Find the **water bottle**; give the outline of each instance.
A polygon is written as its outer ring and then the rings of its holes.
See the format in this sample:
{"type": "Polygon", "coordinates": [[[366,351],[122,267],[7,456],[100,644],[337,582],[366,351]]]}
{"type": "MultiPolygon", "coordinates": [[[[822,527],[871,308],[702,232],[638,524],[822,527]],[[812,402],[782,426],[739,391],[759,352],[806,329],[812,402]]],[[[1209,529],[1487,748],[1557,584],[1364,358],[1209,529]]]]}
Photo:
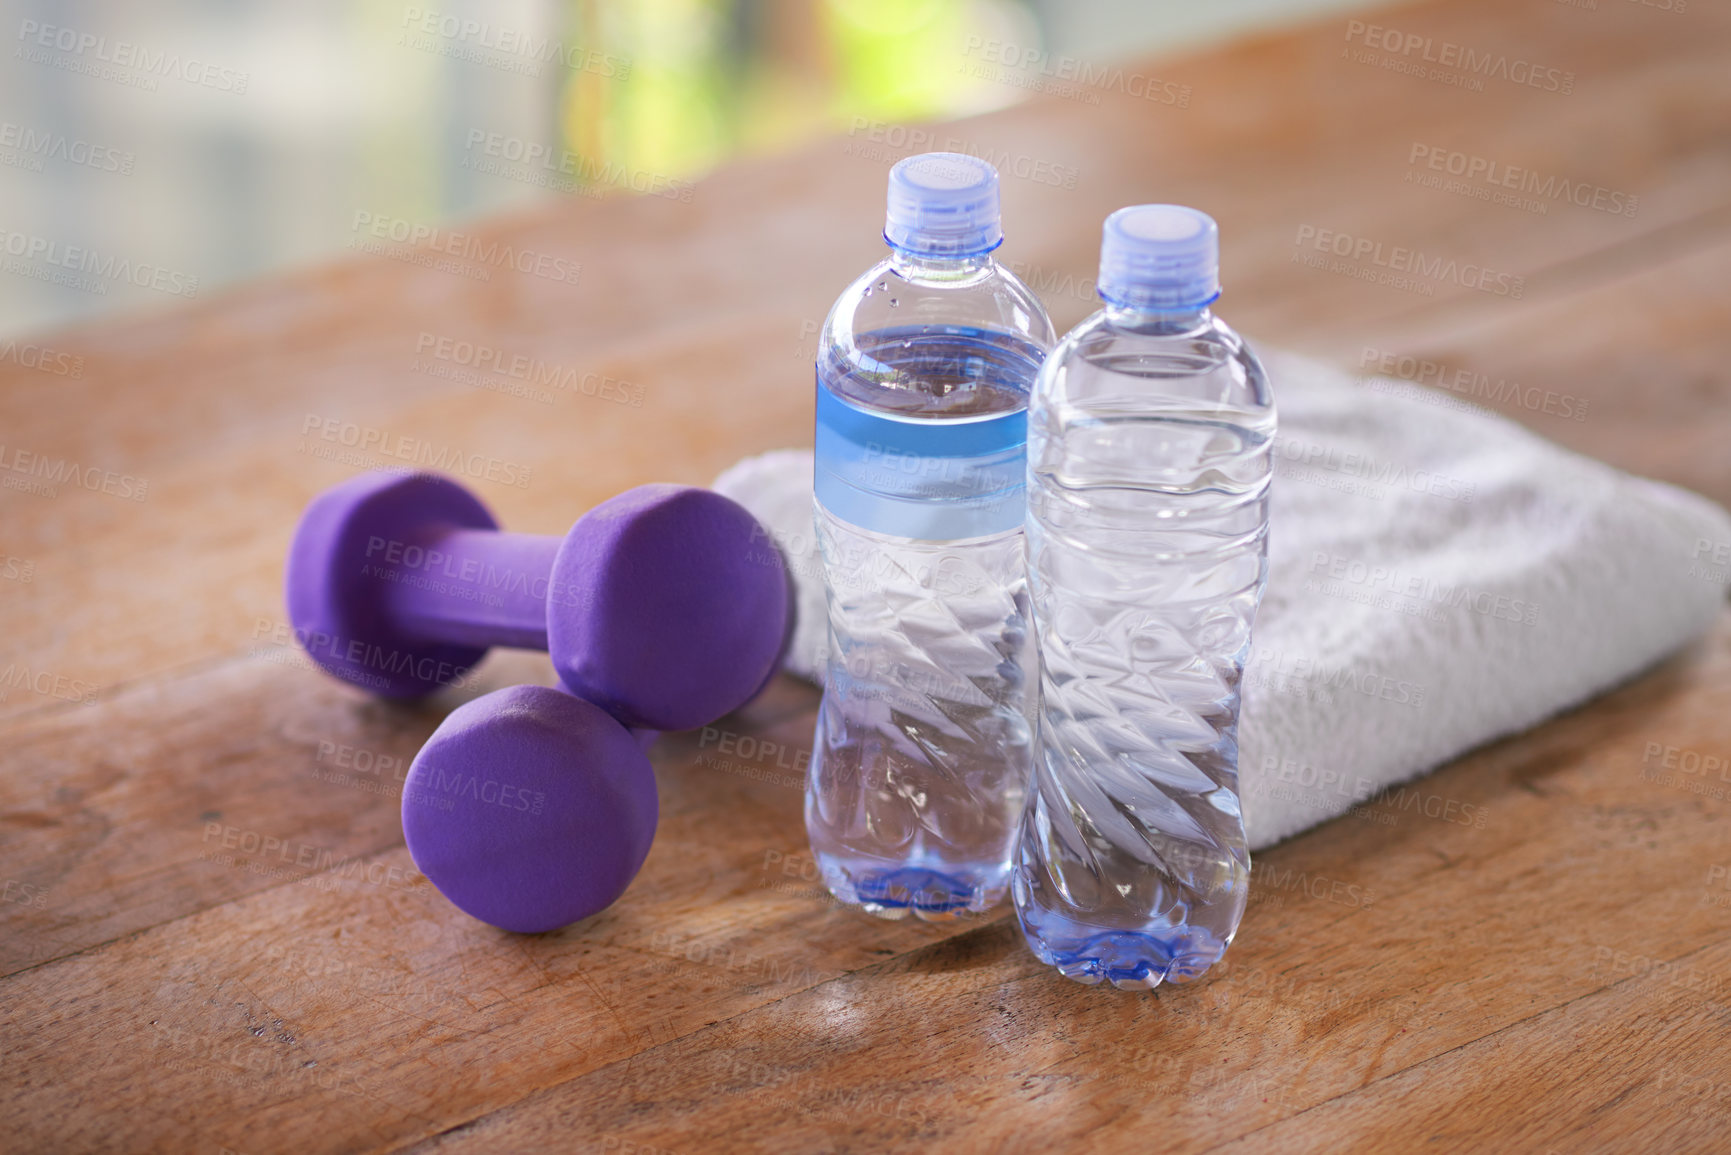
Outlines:
{"type": "Polygon", "coordinates": [[[1239,803],[1237,728],[1240,679],[1266,577],[1267,506],[1276,415],[1265,373],[1248,345],[1208,309],[1218,295],[1218,228],[1208,215],[1176,205],[1142,205],[1118,210],[1105,222],[1098,286],[1104,306],[1061,340],[1041,370],[1030,405],[1027,539],[1030,582],[1042,670],[1034,790],[1023,821],[1013,885],[1015,907],[1026,938],[1037,957],[1078,982],[1138,990],[1196,978],[1226,952],[1245,908],[1251,868],[1239,803]]]}
{"type": "Polygon", "coordinates": [[[816,370],[814,512],[828,599],[829,651],[804,806],[808,836],[822,878],[838,900],[882,917],[946,920],[986,910],[1004,898],[1031,771],[1034,669],[1023,551],[1026,405],[1034,377],[1056,334],[1034,293],[990,256],[1002,241],[997,174],[990,164],[962,154],[933,153],[903,159],[890,172],[885,238],[891,253],[841,293],[821,330],[816,370]]]}

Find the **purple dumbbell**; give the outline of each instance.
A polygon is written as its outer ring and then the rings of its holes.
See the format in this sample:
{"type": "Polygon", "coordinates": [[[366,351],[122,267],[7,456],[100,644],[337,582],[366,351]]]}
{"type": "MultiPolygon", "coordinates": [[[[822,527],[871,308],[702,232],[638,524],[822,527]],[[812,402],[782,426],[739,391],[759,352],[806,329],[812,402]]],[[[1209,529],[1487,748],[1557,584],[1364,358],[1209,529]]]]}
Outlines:
{"type": "Polygon", "coordinates": [[[595,705],[551,687],[522,685],[496,691],[458,707],[439,726],[411,765],[402,794],[402,820],[407,844],[418,869],[454,904],[473,917],[508,931],[538,934],[598,913],[621,895],[648,855],[658,818],[657,786],[648,759],[631,733],[595,705]]]}
{"type": "Polygon", "coordinates": [[[373,473],[337,485],[311,502],[297,529],[287,563],[287,603],[294,631],[313,659],[331,674],[391,698],[416,697],[457,682],[495,645],[547,650],[564,685],[630,728],[677,730],[705,725],[750,700],[773,676],[791,629],[791,587],[768,533],[738,503],[706,489],[668,485],[640,485],[593,508],[562,538],[502,532],[481,502],[460,484],[434,474],[373,473]]]}

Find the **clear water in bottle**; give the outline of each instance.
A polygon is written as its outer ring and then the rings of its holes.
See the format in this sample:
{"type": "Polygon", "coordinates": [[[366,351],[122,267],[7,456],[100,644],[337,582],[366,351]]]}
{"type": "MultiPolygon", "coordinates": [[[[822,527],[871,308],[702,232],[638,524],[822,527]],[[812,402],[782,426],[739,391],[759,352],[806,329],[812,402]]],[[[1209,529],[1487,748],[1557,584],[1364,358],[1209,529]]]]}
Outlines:
{"type": "Polygon", "coordinates": [[[1239,804],[1236,734],[1240,678],[1266,576],[1267,501],[1276,416],[1266,377],[1251,349],[1207,308],[1218,295],[1216,227],[1206,215],[1176,206],[1136,206],[1107,219],[1099,287],[1106,305],[1060,341],[1039,375],[1029,413],[1028,564],[1042,668],[1034,790],[1018,846],[1013,899],[1025,936],[1038,957],[1076,981],[1140,990],[1196,978],[1226,952],[1245,908],[1251,869],[1239,804]]]}
{"type": "Polygon", "coordinates": [[[825,885],[842,901],[883,917],[951,918],[988,909],[1004,897],[1031,768],[1034,669],[1022,541],[1027,396],[1054,333],[1035,296],[989,256],[1000,241],[996,173],[982,161],[952,154],[929,154],[899,163],[891,174],[887,237],[893,252],[840,295],[823,329],[817,366],[815,515],[828,595],[830,654],[806,794],[806,825],[825,885]]]}

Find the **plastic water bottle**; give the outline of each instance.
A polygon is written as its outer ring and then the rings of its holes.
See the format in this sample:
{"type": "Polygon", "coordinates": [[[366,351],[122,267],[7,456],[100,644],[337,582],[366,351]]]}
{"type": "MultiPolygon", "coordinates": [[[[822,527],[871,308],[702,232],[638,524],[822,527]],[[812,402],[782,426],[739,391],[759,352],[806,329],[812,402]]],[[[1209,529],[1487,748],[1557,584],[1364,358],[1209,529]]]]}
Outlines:
{"type": "Polygon", "coordinates": [[[1178,205],[1144,205],[1119,210],[1105,221],[1098,291],[1106,306],[1064,337],[1042,368],[1029,409],[1028,564],[1042,666],[1035,785],[1018,847],[1013,896],[1025,937],[1038,957],[1074,980],[1141,990],[1196,978],[1226,952],[1245,908],[1251,869],[1239,803],[1237,763],[1239,684],[1266,575],[1267,506],[1276,415],[1265,373],[1250,348],[1207,307],[1218,297],[1218,231],[1211,217],[1178,205]]]}
{"type": "Polygon", "coordinates": [[[1034,671],[1023,552],[1026,404],[1035,375],[1055,333],[1036,295],[990,256],[1001,242],[997,171],[964,154],[934,153],[904,159],[891,170],[885,236],[892,253],[842,292],[822,328],[816,370],[815,517],[828,595],[829,655],[804,809],[810,843],[824,881],[836,898],[882,917],[942,920],[988,909],[1005,896],[1031,769],[1034,671]]]}

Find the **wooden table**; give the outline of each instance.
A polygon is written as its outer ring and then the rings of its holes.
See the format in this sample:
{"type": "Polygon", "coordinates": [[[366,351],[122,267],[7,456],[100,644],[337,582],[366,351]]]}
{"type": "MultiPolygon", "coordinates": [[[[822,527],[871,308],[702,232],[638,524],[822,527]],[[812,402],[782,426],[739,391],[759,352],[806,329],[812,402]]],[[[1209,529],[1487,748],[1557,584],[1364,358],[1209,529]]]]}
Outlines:
{"type": "MultiPolygon", "coordinates": [[[[826,902],[804,849],[798,770],[811,737],[815,692],[788,679],[715,732],[668,736],[654,749],[663,820],[646,868],[616,907],[563,933],[515,938],[468,920],[413,874],[398,820],[400,778],[421,741],[460,699],[552,673],[540,655],[495,654],[471,687],[412,708],[384,705],[310,670],[285,638],[279,571],[295,517],[312,495],[363,466],[456,463],[510,526],[552,533],[617,489],[654,479],[702,484],[744,453],[808,442],[815,327],[838,289],[877,256],[884,174],[901,136],[868,126],[787,157],[736,163],[700,183],[691,197],[568,201],[476,227],[439,259],[398,247],[172,310],[56,334],[42,342],[83,362],[79,376],[2,360],[0,602],[6,666],[0,724],[0,1149],[208,1151],[1225,1150],[1705,1151],[1731,1148],[1731,770],[1700,771],[1731,758],[1731,614],[1707,640],[1599,701],[1437,772],[1426,789],[1485,811],[1483,828],[1409,814],[1345,816],[1267,852],[1259,863],[1376,892],[1368,906],[1281,886],[1254,902],[1228,960],[1208,982],[1142,998],[1070,985],[1034,962],[1008,916],[941,927],[873,921],[826,902]],[[464,341],[526,359],[528,380],[467,368],[464,341]],[[582,263],[575,284],[546,277],[555,259],[582,263]]],[[[1498,406],[1542,434],[1624,467],[1731,501],[1731,5],[1610,0],[1452,0],[1385,11],[1371,33],[1341,17],[1293,34],[1142,69],[1162,86],[1104,80],[931,134],[1001,162],[1012,262],[1046,293],[1060,328],[1085,315],[1100,218],[1119,204],[1158,198],[1204,206],[1222,222],[1226,316],[1253,337],[1356,365],[1390,352],[1522,385],[1498,406]],[[1306,263],[1322,230],[1492,269],[1487,292],[1444,273],[1393,286],[1359,278],[1381,267],[1306,263]],[[1512,204],[1492,199],[1489,163],[1590,190],[1512,204]],[[1433,188],[1431,159],[1480,167],[1469,186],[1433,188]],[[1587,402],[1579,421],[1525,401],[1547,390],[1587,402]]]]}

